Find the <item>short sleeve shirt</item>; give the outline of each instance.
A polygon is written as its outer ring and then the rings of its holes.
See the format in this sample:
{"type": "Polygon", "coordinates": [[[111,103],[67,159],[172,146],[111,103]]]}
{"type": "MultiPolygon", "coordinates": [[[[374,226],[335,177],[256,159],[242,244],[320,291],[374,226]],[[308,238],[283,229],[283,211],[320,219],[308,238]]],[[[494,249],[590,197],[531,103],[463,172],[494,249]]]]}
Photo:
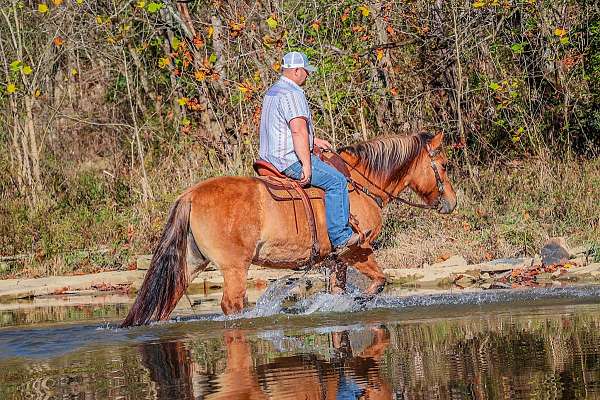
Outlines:
{"type": "Polygon", "coordinates": [[[290,122],[293,118],[302,117],[307,121],[309,136],[309,142],[311,150],[313,146],[314,131],[312,119],[307,100],[304,92],[301,87],[291,80],[282,76],[274,85],[269,88],[263,101],[260,124],[260,145],[259,154],[261,158],[271,163],[281,172],[299,160],[294,150],[290,122]]]}

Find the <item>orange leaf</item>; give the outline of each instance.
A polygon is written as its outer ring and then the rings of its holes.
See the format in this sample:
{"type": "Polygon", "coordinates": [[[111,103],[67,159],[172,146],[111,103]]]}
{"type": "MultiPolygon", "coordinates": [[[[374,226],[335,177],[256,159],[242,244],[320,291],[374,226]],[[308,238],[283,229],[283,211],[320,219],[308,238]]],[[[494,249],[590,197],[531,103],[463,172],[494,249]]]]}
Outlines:
{"type": "Polygon", "coordinates": [[[62,38],[57,36],[53,40],[53,44],[57,47],[59,47],[63,45],[64,41],[62,38]]]}

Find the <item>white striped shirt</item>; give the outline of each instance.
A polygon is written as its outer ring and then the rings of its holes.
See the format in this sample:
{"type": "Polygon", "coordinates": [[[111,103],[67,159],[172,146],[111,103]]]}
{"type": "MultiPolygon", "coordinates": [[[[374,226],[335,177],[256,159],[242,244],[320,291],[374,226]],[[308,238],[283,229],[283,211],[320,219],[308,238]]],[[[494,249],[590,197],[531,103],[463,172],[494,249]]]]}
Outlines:
{"type": "Polygon", "coordinates": [[[260,146],[259,153],[260,157],[274,165],[278,170],[282,171],[299,160],[294,150],[290,122],[293,118],[302,117],[306,119],[308,128],[310,147],[312,151],[314,131],[310,109],[305,94],[301,87],[291,80],[283,76],[274,85],[270,87],[265,96],[262,107],[260,126],[260,146]]]}

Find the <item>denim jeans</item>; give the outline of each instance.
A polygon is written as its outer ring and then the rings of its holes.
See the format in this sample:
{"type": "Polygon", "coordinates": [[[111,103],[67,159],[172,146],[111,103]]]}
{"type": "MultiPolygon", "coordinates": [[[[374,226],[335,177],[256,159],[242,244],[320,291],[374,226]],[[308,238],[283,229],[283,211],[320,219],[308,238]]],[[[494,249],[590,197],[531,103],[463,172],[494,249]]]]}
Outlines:
{"type": "MultiPolygon", "coordinates": [[[[349,225],[349,198],[347,186],[347,181],[343,174],[338,171],[315,156],[311,154],[312,174],[310,184],[325,191],[325,203],[326,217],[329,239],[334,247],[343,245],[349,239],[353,232],[349,225]]],[[[298,161],[282,171],[285,175],[294,179],[300,179],[302,175],[302,164],[298,161]]]]}

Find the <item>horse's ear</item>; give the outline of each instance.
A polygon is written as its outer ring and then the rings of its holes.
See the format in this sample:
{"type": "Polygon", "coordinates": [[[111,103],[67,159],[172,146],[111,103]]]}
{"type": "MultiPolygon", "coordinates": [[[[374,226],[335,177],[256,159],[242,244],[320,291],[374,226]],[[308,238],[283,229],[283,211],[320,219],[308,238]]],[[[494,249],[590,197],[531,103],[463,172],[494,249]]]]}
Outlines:
{"type": "Polygon", "coordinates": [[[434,135],[429,142],[431,150],[439,148],[442,145],[444,137],[444,132],[440,131],[434,134],[434,135]]]}

